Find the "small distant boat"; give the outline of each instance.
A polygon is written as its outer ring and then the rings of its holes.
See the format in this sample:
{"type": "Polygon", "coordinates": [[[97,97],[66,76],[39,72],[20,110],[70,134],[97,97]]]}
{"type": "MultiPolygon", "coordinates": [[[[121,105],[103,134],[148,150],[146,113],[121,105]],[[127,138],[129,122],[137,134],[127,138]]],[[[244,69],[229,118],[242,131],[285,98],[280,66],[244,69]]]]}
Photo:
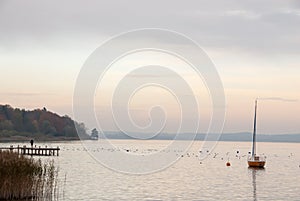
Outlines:
{"type": "Polygon", "coordinates": [[[252,145],[252,149],[251,156],[249,156],[248,161],[248,166],[251,167],[264,168],[266,161],[266,157],[264,156],[260,156],[256,155],[256,125],[257,107],[257,100],[256,98],[255,104],[255,108],[254,123],[253,138],[252,145]]]}
{"type": "Polygon", "coordinates": [[[98,140],[99,137],[97,136],[91,136],[90,139],[93,140],[98,140]]]}

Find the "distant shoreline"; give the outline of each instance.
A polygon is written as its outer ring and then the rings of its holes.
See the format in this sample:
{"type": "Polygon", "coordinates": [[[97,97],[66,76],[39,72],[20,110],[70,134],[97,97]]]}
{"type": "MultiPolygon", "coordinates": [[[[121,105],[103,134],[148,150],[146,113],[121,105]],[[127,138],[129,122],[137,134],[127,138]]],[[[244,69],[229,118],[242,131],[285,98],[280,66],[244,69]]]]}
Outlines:
{"type": "MultiPolygon", "coordinates": [[[[71,137],[61,136],[57,137],[49,136],[42,136],[40,135],[36,137],[32,136],[18,136],[4,137],[0,137],[0,142],[28,142],[32,139],[38,142],[47,142],[51,141],[55,142],[62,141],[62,142],[67,141],[80,141],[79,137],[71,137]]],[[[264,142],[287,143],[300,143],[300,134],[277,134],[270,135],[264,134],[260,134],[256,137],[258,142],[264,142]]],[[[217,141],[232,142],[252,142],[252,134],[248,132],[243,133],[223,133],[217,141]]],[[[107,139],[124,140],[139,140],[118,132],[108,132],[104,135],[107,139]]],[[[176,134],[161,134],[155,137],[148,140],[174,140],[176,134]]],[[[193,139],[193,134],[188,133],[178,135],[177,140],[188,140],[193,139]]],[[[205,134],[197,134],[193,141],[204,141],[206,136],[205,134]]],[[[214,141],[212,139],[217,139],[216,135],[210,134],[211,139],[206,139],[209,141],[214,141]]],[[[103,140],[105,138],[102,136],[100,136],[99,141],[103,140]]],[[[142,133],[140,137],[145,137],[142,133]]],[[[89,140],[87,137],[83,140],[89,140]]],[[[136,136],[138,135],[133,135],[136,136]]]]}
{"type": "MultiPolygon", "coordinates": [[[[82,140],[76,139],[54,139],[52,140],[37,140],[36,143],[54,142],[58,142],[56,143],[63,142],[78,142],[82,140]]],[[[27,140],[14,140],[8,139],[4,140],[0,139],[0,143],[28,143],[29,145],[29,141],[27,140]]],[[[258,141],[258,143],[298,143],[296,144],[300,143],[300,142],[296,141],[258,141]]],[[[238,142],[251,142],[249,141],[243,141],[225,140],[218,140],[218,142],[233,142],[231,143],[238,142]]],[[[168,141],[168,139],[150,139],[148,140],[159,141],[168,141]]],[[[140,140],[138,139],[119,139],[116,138],[112,139],[109,140],[140,140]]],[[[204,141],[202,140],[192,140],[195,141],[204,141]]],[[[99,141],[103,140],[105,139],[99,139],[99,141]]],[[[179,140],[182,141],[188,141],[186,140],[179,140]]],[[[85,140],[83,141],[87,141],[89,140],[85,140]]],[[[140,139],[143,140],[145,139],[140,139]]],[[[171,141],[170,139],[169,141],[171,141]]]]}
{"type": "MultiPolygon", "coordinates": [[[[223,133],[220,137],[220,138],[215,134],[209,134],[209,139],[206,138],[206,134],[197,134],[195,137],[194,134],[187,133],[179,134],[177,137],[178,140],[187,140],[194,139],[194,141],[204,141],[205,139],[208,141],[215,141],[215,139],[219,139],[216,141],[220,141],[241,142],[251,142],[252,140],[252,134],[249,132],[242,132],[238,133],[223,133]]],[[[300,143],[300,134],[258,134],[257,137],[257,141],[260,142],[272,142],[293,143],[300,143]]],[[[107,132],[105,135],[107,139],[120,139],[118,140],[124,139],[128,140],[133,139],[125,134],[117,132],[107,132]]],[[[176,135],[174,134],[158,134],[160,135],[154,137],[148,140],[172,140],[174,139],[176,135]]],[[[145,137],[145,135],[141,135],[141,137],[145,137]]],[[[132,136],[137,136],[136,134],[132,136]]]]}
{"type": "Polygon", "coordinates": [[[16,136],[11,136],[13,137],[1,137],[0,139],[0,143],[13,142],[28,142],[32,139],[38,142],[60,141],[79,141],[80,139],[76,137],[40,137],[36,138],[32,137],[16,136]]]}

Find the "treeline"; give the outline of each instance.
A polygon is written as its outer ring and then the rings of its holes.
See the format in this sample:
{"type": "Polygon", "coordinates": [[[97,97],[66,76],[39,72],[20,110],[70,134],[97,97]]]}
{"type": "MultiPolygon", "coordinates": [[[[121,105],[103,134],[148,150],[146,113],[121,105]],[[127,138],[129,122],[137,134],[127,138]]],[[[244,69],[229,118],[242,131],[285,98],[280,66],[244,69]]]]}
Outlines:
{"type": "Polygon", "coordinates": [[[9,105],[0,105],[0,137],[10,137],[16,135],[28,136],[41,135],[45,135],[55,137],[71,137],[75,138],[79,135],[83,136],[87,136],[86,131],[85,125],[82,123],[78,123],[74,121],[68,116],[60,116],[54,113],[49,111],[45,108],[31,111],[26,110],[17,108],[13,108],[9,105]],[[78,130],[78,134],[75,127],[76,126],[78,130]]]}

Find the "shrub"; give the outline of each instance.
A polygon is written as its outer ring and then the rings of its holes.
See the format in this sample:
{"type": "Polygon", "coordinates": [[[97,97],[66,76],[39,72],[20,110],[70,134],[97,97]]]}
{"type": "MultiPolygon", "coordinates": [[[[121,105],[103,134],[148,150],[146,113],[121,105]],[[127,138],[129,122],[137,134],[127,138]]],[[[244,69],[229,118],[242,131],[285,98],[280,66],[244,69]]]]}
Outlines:
{"type": "Polygon", "coordinates": [[[22,155],[8,151],[0,151],[0,200],[31,200],[35,201],[42,200],[58,200],[58,193],[57,180],[58,171],[55,167],[53,161],[54,160],[42,163],[40,159],[35,161],[33,158],[28,158],[22,155]]]}

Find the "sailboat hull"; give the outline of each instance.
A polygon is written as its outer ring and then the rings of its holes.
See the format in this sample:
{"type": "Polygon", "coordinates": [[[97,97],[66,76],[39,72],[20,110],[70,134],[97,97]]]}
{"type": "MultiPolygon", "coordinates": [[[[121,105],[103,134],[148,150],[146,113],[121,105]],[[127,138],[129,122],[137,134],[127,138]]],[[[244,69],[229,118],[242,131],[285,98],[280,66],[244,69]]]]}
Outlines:
{"type": "Polygon", "coordinates": [[[262,156],[252,156],[248,158],[248,163],[249,167],[264,167],[266,162],[266,157],[262,156]]]}
{"type": "Polygon", "coordinates": [[[248,166],[250,167],[254,167],[263,168],[265,165],[265,161],[248,161],[248,166]]]}

